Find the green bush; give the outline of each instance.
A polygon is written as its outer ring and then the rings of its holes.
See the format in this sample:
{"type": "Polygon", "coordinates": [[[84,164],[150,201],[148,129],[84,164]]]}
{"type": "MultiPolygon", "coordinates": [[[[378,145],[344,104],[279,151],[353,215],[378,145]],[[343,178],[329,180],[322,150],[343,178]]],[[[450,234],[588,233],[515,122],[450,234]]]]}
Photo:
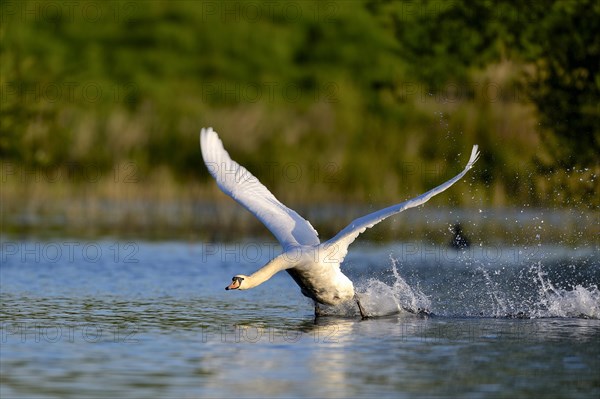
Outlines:
{"type": "MultiPolygon", "coordinates": [[[[200,127],[212,125],[221,133],[235,157],[274,184],[284,184],[266,173],[265,160],[283,165],[294,161],[309,173],[327,170],[329,178],[311,178],[302,198],[370,201],[373,196],[387,200],[431,186],[458,169],[472,143],[478,142],[484,150],[477,182],[495,204],[554,203],[550,190],[535,183],[553,178],[567,167],[599,171],[599,36],[600,6],[592,0],[539,2],[450,1],[238,2],[145,1],[101,3],[88,1],[72,2],[13,1],[3,2],[0,30],[1,120],[0,157],[28,168],[58,169],[73,163],[92,163],[108,170],[123,162],[134,162],[145,176],[165,167],[178,182],[209,179],[201,164],[196,137],[200,127]],[[407,173],[409,164],[429,163],[436,173],[407,173]],[[490,100],[482,86],[509,93],[490,100]],[[516,177],[526,169],[534,171],[521,183],[516,177]]],[[[597,179],[586,174],[584,187],[572,182],[562,185],[572,198],[580,197],[597,204],[597,179]]]]}

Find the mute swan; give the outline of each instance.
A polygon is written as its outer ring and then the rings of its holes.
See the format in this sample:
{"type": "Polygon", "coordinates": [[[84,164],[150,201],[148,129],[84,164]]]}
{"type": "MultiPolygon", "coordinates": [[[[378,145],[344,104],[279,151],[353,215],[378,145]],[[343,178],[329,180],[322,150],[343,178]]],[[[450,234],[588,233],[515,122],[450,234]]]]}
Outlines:
{"type": "Polygon", "coordinates": [[[433,189],[417,197],[372,213],[355,220],[328,241],[320,243],[318,234],[311,224],[297,213],[284,205],[246,169],[231,159],[216,132],[211,128],[202,128],[200,135],[200,143],[202,155],[209,172],[215,179],[222,191],[231,197],[257,217],[272,233],[283,247],[283,253],[271,260],[263,267],[251,275],[235,275],[226,290],[246,290],[257,286],[271,278],[274,274],[283,270],[287,271],[300,287],[302,294],[315,301],[315,311],[318,316],[318,304],[337,305],[354,299],[363,318],[369,317],[355,292],[352,282],[339,268],[348,251],[348,246],[362,233],[368,228],[395,214],[422,204],[452,186],[470,170],[479,157],[478,146],[474,144],[470,158],[464,170],[453,178],[433,189]]]}

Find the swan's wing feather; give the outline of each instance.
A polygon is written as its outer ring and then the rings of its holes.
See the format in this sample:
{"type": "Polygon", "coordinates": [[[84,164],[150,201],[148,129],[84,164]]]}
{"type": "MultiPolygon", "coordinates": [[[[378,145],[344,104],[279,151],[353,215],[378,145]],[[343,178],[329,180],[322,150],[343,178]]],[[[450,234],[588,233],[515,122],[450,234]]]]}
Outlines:
{"type": "Polygon", "coordinates": [[[378,223],[391,216],[407,209],[415,207],[425,203],[434,196],[446,190],[463,177],[473,166],[479,157],[478,146],[474,144],[470,158],[464,170],[454,177],[442,184],[419,196],[401,203],[386,208],[356,219],[330,240],[322,245],[328,249],[328,259],[341,263],[345,257],[348,251],[348,246],[362,233],[368,228],[372,227],[378,223]]]}
{"type": "Polygon", "coordinates": [[[231,197],[257,217],[273,234],[284,248],[297,245],[319,245],[318,234],[311,224],[297,213],[284,205],[254,176],[246,169],[231,159],[216,132],[211,128],[202,128],[200,135],[200,142],[203,159],[210,173],[215,179],[222,191],[231,197]]]}

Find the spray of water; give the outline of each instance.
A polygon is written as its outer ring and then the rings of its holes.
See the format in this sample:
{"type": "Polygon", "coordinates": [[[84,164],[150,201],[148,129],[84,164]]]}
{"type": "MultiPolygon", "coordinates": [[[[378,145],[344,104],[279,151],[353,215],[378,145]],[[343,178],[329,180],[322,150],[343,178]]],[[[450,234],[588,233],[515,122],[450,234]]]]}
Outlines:
{"type": "MultiPolygon", "coordinates": [[[[499,286],[497,282],[492,279],[488,271],[482,267],[478,267],[477,271],[481,273],[484,278],[486,294],[490,297],[492,309],[491,315],[495,317],[500,317],[512,314],[512,309],[511,302],[504,291],[499,286]]],[[[484,309],[479,312],[485,314],[484,309]]]]}
{"type": "MultiPolygon", "coordinates": [[[[390,265],[384,272],[356,283],[356,290],[362,304],[369,316],[378,317],[395,314],[408,315],[425,310],[442,317],[495,317],[540,318],[567,317],[600,319],[600,291],[593,274],[581,275],[574,267],[545,254],[546,259],[528,259],[516,261],[510,259],[497,263],[474,258],[462,259],[458,262],[433,268],[417,262],[409,262],[405,264],[390,256],[390,265]],[[408,281],[405,277],[407,272],[412,276],[408,281]]],[[[326,310],[324,314],[354,316],[358,315],[358,308],[353,301],[343,306],[326,310]]]]}
{"type": "Polygon", "coordinates": [[[391,270],[393,277],[393,282],[388,284],[376,278],[370,278],[365,283],[360,285],[358,289],[362,304],[365,308],[370,316],[382,316],[394,314],[411,313],[417,313],[423,310],[428,310],[431,306],[431,302],[427,296],[422,292],[419,286],[411,287],[401,275],[398,271],[398,261],[390,256],[391,262],[391,270]]]}
{"type": "Polygon", "coordinates": [[[600,291],[596,285],[585,287],[579,284],[568,290],[555,287],[549,279],[540,262],[532,268],[539,289],[538,294],[538,299],[531,313],[531,317],[569,317],[600,318],[600,291]]]}
{"type": "MultiPolygon", "coordinates": [[[[475,268],[469,284],[463,285],[455,284],[454,288],[461,287],[462,292],[458,293],[452,306],[450,312],[445,306],[446,301],[442,297],[447,294],[447,290],[429,290],[429,295],[425,294],[418,283],[409,284],[398,270],[400,266],[398,260],[391,258],[391,279],[386,279],[387,283],[378,278],[370,278],[356,287],[363,305],[371,316],[384,316],[394,314],[405,314],[416,313],[425,309],[439,316],[460,316],[538,318],[565,317],[588,318],[600,319],[600,291],[597,285],[587,285],[577,284],[567,288],[560,288],[553,284],[540,261],[526,268],[514,278],[507,279],[506,273],[480,265],[475,268]]],[[[354,312],[354,309],[348,308],[346,312],[354,312]]]]}

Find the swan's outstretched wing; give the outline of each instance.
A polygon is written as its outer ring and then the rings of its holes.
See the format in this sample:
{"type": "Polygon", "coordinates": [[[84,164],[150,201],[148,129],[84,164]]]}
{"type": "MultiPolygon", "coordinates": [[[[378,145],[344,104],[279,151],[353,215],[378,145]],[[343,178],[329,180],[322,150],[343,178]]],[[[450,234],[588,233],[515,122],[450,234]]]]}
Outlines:
{"type": "Polygon", "coordinates": [[[469,161],[463,171],[453,178],[431,190],[419,196],[404,202],[372,213],[354,220],[334,237],[323,244],[327,251],[327,258],[333,263],[341,263],[348,252],[348,247],[356,238],[368,228],[372,227],[378,223],[391,216],[404,210],[418,206],[426,202],[434,196],[444,191],[450,187],[465,175],[472,167],[479,157],[478,146],[474,144],[469,161]]]}
{"type": "Polygon", "coordinates": [[[200,135],[200,142],[203,159],[210,173],[215,179],[222,191],[231,197],[256,216],[274,235],[284,248],[297,245],[319,245],[318,233],[309,222],[277,200],[273,194],[254,176],[246,169],[231,159],[216,132],[211,128],[202,128],[200,135]]]}

